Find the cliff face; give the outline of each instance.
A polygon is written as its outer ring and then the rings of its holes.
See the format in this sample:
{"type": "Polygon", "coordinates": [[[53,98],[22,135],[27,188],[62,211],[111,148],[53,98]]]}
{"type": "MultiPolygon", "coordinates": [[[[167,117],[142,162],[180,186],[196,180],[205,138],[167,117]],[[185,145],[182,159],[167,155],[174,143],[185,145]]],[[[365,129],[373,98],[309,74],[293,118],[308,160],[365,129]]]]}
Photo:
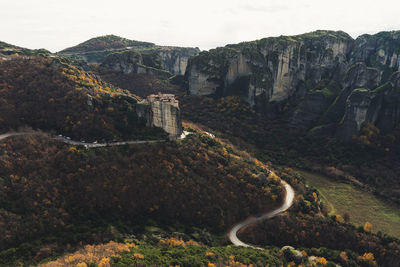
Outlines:
{"type": "Polygon", "coordinates": [[[102,67],[118,71],[127,74],[143,74],[141,73],[153,74],[161,78],[168,78],[174,75],[183,75],[186,69],[188,60],[191,56],[198,53],[198,49],[192,48],[164,47],[159,47],[151,49],[143,50],[127,50],[125,51],[112,53],[105,57],[101,65],[102,67]]]}
{"type": "Polygon", "coordinates": [[[178,137],[182,134],[182,129],[180,117],[180,111],[179,107],[177,103],[168,103],[157,101],[151,103],[151,109],[153,117],[152,122],[154,126],[159,127],[163,129],[173,137],[178,137]]]}
{"type": "Polygon", "coordinates": [[[146,59],[142,54],[136,51],[132,50],[128,50],[121,52],[113,53],[104,58],[104,62],[100,65],[105,68],[110,69],[126,74],[152,74],[161,78],[168,78],[173,75],[167,71],[160,68],[156,68],[152,66],[145,65],[146,59]]]}
{"type": "Polygon", "coordinates": [[[251,105],[255,104],[257,100],[280,101],[287,99],[298,90],[304,91],[305,81],[309,82],[308,86],[313,86],[322,79],[339,76],[342,65],[346,65],[346,57],[351,48],[352,39],[347,34],[340,32],[317,32],[312,34],[290,37],[267,38],[258,41],[231,45],[208,52],[201,53],[192,59],[187,74],[187,79],[190,93],[200,95],[211,94],[216,92],[225,95],[236,94],[239,90],[241,96],[251,105]],[[220,57],[212,56],[219,53],[220,57]],[[243,80],[238,83],[239,78],[243,80]],[[204,91],[204,87],[209,89],[204,91]],[[246,82],[243,77],[246,77],[246,82]]]}
{"type": "Polygon", "coordinates": [[[391,103],[386,95],[391,94],[392,99],[397,99],[392,74],[400,69],[400,32],[385,32],[374,35],[364,35],[354,40],[344,32],[318,31],[296,36],[284,36],[237,44],[211,50],[192,57],[189,61],[185,77],[188,90],[192,95],[207,95],[222,96],[237,95],[259,111],[269,111],[268,106],[287,102],[290,107],[285,114],[273,114],[277,116],[285,116],[290,126],[299,129],[310,129],[318,125],[334,123],[338,125],[338,136],[345,139],[359,132],[361,125],[365,122],[372,122],[382,129],[392,129],[398,121],[398,115],[392,106],[398,106],[391,103]],[[391,83],[391,92],[377,94],[374,90],[386,83],[391,83]]]}
{"type": "Polygon", "coordinates": [[[184,75],[185,73],[189,58],[199,53],[201,51],[197,48],[191,48],[169,47],[161,47],[154,52],[160,59],[161,64],[161,68],[168,71],[172,74],[177,75],[184,75]]]}
{"type": "Polygon", "coordinates": [[[145,118],[147,122],[147,126],[151,127],[155,126],[164,129],[170,136],[170,138],[177,138],[181,135],[182,131],[181,115],[180,113],[179,102],[175,99],[174,95],[168,94],[159,94],[157,95],[151,95],[146,98],[148,99],[137,104],[136,111],[139,117],[145,118]]]}

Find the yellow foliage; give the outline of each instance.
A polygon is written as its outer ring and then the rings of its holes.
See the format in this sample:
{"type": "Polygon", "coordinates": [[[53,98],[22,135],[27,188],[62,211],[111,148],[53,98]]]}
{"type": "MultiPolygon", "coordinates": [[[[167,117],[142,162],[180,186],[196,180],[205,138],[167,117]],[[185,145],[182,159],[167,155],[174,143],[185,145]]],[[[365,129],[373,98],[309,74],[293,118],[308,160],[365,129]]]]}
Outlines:
{"type": "Polygon", "coordinates": [[[347,262],[348,261],[348,257],[345,251],[341,251],[343,252],[340,252],[340,257],[343,261],[347,262]]]}
{"type": "Polygon", "coordinates": [[[110,267],[110,259],[107,257],[103,257],[98,264],[98,267],[110,267]]]}
{"type": "Polygon", "coordinates": [[[319,264],[320,264],[324,266],[327,264],[327,260],[323,257],[319,257],[319,259],[318,257],[316,261],[318,265],[319,264]]]}
{"type": "Polygon", "coordinates": [[[78,150],[75,146],[71,146],[71,148],[70,146],[68,150],[71,152],[75,152],[74,153],[78,152],[78,150]]]}
{"type": "Polygon", "coordinates": [[[272,179],[274,181],[279,182],[280,178],[273,172],[270,172],[268,178],[272,179]]]}
{"type": "Polygon", "coordinates": [[[213,263],[208,262],[208,267],[214,267],[217,266],[213,263]]]}
{"type": "Polygon", "coordinates": [[[81,262],[81,263],[76,264],[76,267],[87,267],[87,264],[85,262],[81,262]]]}
{"type": "Polygon", "coordinates": [[[72,254],[67,255],[58,259],[58,260],[50,262],[46,264],[40,265],[45,267],[64,266],[74,266],[85,267],[86,262],[95,263],[102,267],[110,266],[110,257],[119,257],[119,254],[130,251],[130,248],[134,248],[137,246],[133,243],[127,243],[127,244],[110,241],[109,243],[97,245],[88,245],[72,254]]]}
{"type": "Polygon", "coordinates": [[[374,254],[372,253],[364,253],[363,256],[359,256],[358,259],[364,262],[370,264],[368,265],[375,266],[377,264],[374,258],[374,254]]]}
{"type": "Polygon", "coordinates": [[[315,201],[315,203],[318,199],[318,197],[316,193],[314,191],[312,194],[315,201]]]}
{"type": "Polygon", "coordinates": [[[206,252],[206,254],[204,255],[209,256],[213,256],[216,254],[212,252],[206,252]]]}
{"type": "Polygon", "coordinates": [[[366,221],[363,228],[365,232],[371,232],[372,230],[372,224],[367,221],[367,223],[366,221]]]}
{"type": "Polygon", "coordinates": [[[171,237],[167,239],[162,239],[158,242],[160,242],[160,244],[167,245],[172,247],[179,246],[183,246],[183,247],[191,245],[193,246],[197,246],[200,245],[196,242],[192,240],[190,240],[186,242],[180,239],[177,239],[173,237],[171,237]]]}
{"type": "Polygon", "coordinates": [[[344,221],[343,217],[340,215],[336,215],[335,219],[336,219],[337,222],[343,223],[344,221]]]}
{"type": "Polygon", "coordinates": [[[133,257],[139,259],[144,259],[144,255],[143,255],[139,253],[134,253],[133,257]]]}

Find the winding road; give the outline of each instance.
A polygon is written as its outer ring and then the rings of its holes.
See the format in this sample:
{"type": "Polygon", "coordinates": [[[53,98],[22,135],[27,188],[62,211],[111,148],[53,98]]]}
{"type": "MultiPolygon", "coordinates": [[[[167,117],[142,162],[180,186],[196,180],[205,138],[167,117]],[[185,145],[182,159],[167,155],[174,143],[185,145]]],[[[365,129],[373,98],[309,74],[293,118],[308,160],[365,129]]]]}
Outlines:
{"type": "Polygon", "coordinates": [[[294,198],[295,194],[293,188],[289,184],[282,180],[280,180],[286,191],[285,201],[281,206],[276,209],[263,214],[263,215],[256,217],[251,217],[233,226],[228,235],[229,238],[232,243],[237,246],[250,247],[258,249],[262,249],[262,248],[247,244],[241,241],[237,236],[237,232],[244,227],[257,222],[272,218],[276,216],[290,208],[293,203],[294,198]]]}
{"type": "MultiPolygon", "coordinates": [[[[250,247],[257,249],[262,249],[262,248],[247,244],[241,241],[237,236],[238,231],[244,227],[257,222],[272,218],[287,210],[292,206],[295,194],[293,188],[289,184],[282,180],[280,180],[286,191],[285,201],[281,206],[276,209],[263,214],[263,215],[255,217],[251,217],[233,226],[231,230],[229,231],[228,236],[230,240],[233,244],[237,246],[250,247]]],[[[130,144],[138,144],[160,142],[165,142],[165,140],[152,140],[126,141],[107,143],[88,143],[77,141],[71,140],[65,137],[61,136],[57,136],[53,139],[59,140],[65,143],[72,145],[82,145],[88,148],[104,147],[111,146],[118,146],[130,144]]],[[[22,132],[13,132],[13,133],[0,134],[0,140],[2,140],[12,136],[17,136],[35,134],[40,134],[42,133],[22,132]]],[[[180,138],[184,138],[189,134],[184,132],[180,138]]]]}

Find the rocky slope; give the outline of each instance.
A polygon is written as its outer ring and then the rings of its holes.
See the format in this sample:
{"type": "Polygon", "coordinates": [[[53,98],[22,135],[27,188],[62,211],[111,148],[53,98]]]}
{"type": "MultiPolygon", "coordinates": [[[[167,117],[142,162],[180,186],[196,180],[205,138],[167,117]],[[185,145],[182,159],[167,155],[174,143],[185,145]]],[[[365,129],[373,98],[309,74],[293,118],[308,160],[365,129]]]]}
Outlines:
{"type": "Polygon", "coordinates": [[[190,58],[184,80],[191,95],[213,95],[218,97],[234,95],[239,96],[251,106],[267,114],[271,106],[288,104],[290,108],[283,114],[273,115],[287,117],[288,125],[298,129],[307,129],[326,124],[335,124],[339,125],[338,136],[346,139],[359,132],[361,125],[366,122],[374,122],[381,130],[389,131],[400,122],[396,110],[397,104],[389,104],[384,96],[396,94],[397,86],[396,77],[393,73],[400,70],[400,32],[384,32],[373,35],[362,35],[355,40],[344,32],[318,31],[296,36],[283,36],[225,46],[205,52],[190,58]],[[387,83],[391,90],[386,87],[374,90],[387,83]],[[373,92],[362,90],[353,91],[359,88],[363,88],[373,92]]]}

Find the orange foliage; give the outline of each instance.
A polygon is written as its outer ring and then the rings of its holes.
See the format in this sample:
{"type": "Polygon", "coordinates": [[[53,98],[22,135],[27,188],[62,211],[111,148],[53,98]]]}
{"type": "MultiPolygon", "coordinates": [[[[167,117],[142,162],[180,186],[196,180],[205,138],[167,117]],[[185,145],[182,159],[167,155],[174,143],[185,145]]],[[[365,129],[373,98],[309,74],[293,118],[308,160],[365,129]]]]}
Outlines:
{"type": "Polygon", "coordinates": [[[363,227],[364,231],[367,232],[371,232],[372,230],[372,226],[373,228],[372,224],[367,221],[367,223],[366,221],[363,227]]]}
{"type": "Polygon", "coordinates": [[[327,264],[327,260],[323,257],[320,257],[319,258],[318,257],[316,261],[319,265],[320,264],[324,266],[327,264]]]}
{"type": "Polygon", "coordinates": [[[373,253],[364,253],[363,256],[359,256],[358,259],[371,266],[376,266],[377,264],[375,260],[374,255],[373,253]]]}
{"type": "Polygon", "coordinates": [[[64,256],[54,261],[41,265],[43,267],[51,267],[72,266],[76,266],[79,264],[83,267],[87,264],[94,262],[99,264],[97,265],[105,267],[110,266],[110,257],[119,257],[119,254],[126,251],[126,252],[130,251],[130,248],[134,248],[137,246],[133,243],[126,243],[128,244],[121,243],[117,243],[111,240],[109,243],[97,245],[87,245],[82,249],[79,250],[74,253],[64,256]]]}
{"type": "Polygon", "coordinates": [[[166,239],[162,239],[158,242],[163,245],[167,245],[172,247],[179,246],[185,247],[186,246],[196,246],[200,245],[196,242],[192,240],[186,241],[186,242],[180,239],[177,239],[173,237],[171,237],[166,239]]]}

